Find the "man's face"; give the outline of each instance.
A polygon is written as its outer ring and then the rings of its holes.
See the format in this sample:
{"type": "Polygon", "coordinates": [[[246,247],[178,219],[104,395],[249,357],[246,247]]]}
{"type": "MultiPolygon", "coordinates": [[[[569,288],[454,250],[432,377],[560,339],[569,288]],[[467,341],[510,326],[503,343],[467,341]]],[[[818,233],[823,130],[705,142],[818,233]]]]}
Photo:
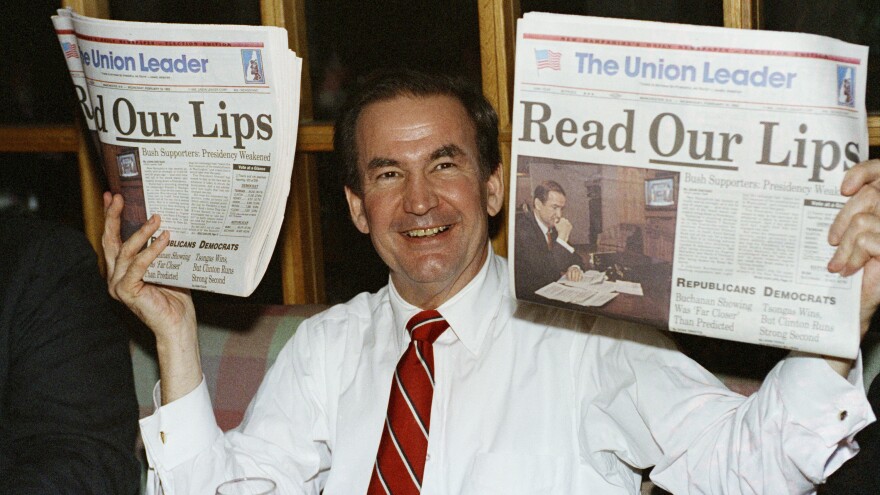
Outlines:
{"type": "Polygon", "coordinates": [[[446,96],[400,97],[371,104],[364,108],[357,122],[356,139],[363,194],[359,197],[349,189],[345,190],[353,221],[360,231],[369,234],[377,252],[389,267],[395,287],[408,302],[424,309],[436,307],[463,288],[478,272],[486,258],[488,234],[487,219],[499,211],[503,202],[503,180],[500,166],[486,181],[481,181],[475,130],[463,107],[456,99],[446,96]]]}
{"type": "Polygon", "coordinates": [[[541,202],[539,198],[534,198],[534,205],[535,211],[538,217],[548,228],[555,226],[558,221],[562,218],[562,213],[565,206],[566,198],[563,194],[555,191],[549,191],[546,202],[541,202]]]}

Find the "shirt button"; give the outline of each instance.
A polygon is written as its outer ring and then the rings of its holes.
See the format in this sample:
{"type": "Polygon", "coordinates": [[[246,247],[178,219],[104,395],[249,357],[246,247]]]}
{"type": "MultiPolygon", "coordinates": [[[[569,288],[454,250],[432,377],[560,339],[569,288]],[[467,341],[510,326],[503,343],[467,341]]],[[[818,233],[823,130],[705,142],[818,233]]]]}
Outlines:
{"type": "Polygon", "coordinates": [[[839,418],[842,422],[843,421],[848,417],[848,413],[846,410],[842,410],[839,414],[839,418]]]}
{"type": "Polygon", "coordinates": [[[426,461],[430,461],[431,460],[431,456],[432,455],[428,454],[426,456],[426,461]]]}

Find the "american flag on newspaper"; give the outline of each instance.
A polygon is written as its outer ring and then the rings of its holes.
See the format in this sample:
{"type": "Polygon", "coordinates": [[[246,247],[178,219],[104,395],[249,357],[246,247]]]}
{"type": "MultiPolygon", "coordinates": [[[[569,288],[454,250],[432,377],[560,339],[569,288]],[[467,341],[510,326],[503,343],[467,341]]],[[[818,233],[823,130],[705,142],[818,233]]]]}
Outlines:
{"type": "Polygon", "coordinates": [[[79,58],[77,46],[75,43],[66,42],[62,42],[62,48],[66,59],[67,58],[79,58]]]}
{"type": "Polygon", "coordinates": [[[537,66],[538,69],[548,68],[554,70],[560,70],[560,64],[561,54],[562,53],[544,49],[545,50],[535,50],[535,54],[537,66]]]}

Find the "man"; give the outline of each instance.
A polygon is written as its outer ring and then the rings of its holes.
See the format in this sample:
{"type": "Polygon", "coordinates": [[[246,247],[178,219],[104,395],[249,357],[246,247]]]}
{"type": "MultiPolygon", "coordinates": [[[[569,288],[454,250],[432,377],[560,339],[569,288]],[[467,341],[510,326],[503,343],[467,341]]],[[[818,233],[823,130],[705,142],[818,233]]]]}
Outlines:
{"type": "MultiPolygon", "coordinates": [[[[334,139],[347,172],[345,191],[354,224],[370,238],[391,272],[389,285],[374,294],[362,294],[304,322],[268,373],[239,428],[225,435],[215,425],[198,358],[194,312],[186,291],[142,283],[143,272],[168,243],[167,232],[140,253],[141,246],[160,228],[155,217],[123,245],[117,235],[122,198],[105,194],[107,220],[104,237],[111,293],[125,302],[155,331],[159,355],[161,407],[141,424],[148,456],[165,493],[208,493],[224,479],[247,475],[273,478],[282,493],[338,494],[383,493],[387,484],[410,483],[394,493],[459,494],[474,493],[639,493],[640,469],[656,465],[651,478],[673,492],[806,493],[856,451],[849,438],[873,418],[861,388],[859,365],[809,356],[791,356],[773,370],[758,393],[747,399],[727,390],[713,376],[674,349],[659,332],[631,324],[517,302],[509,297],[506,262],[490,252],[487,223],[502,207],[504,190],[497,143],[497,117],[479,92],[443,77],[404,72],[381,75],[369,81],[339,118],[334,139]],[[430,378],[429,413],[423,418],[424,387],[408,396],[409,364],[430,378]],[[440,334],[428,345],[417,330],[442,323],[440,334]],[[399,419],[420,423],[406,435],[395,434],[399,419]],[[393,454],[398,470],[385,469],[388,454],[393,454]],[[421,457],[411,456],[413,446],[422,449],[421,457]]],[[[858,165],[842,188],[854,196],[832,228],[832,241],[840,246],[829,268],[847,275],[865,266],[864,328],[880,298],[879,219],[872,211],[878,190],[867,184],[880,176],[880,162],[858,165]]]]}
{"type": "Polygon", "coordinates": [[[536,187],[533,196],[532,211],[517,213],[515,227],[515,255],[517,262],[516,292],[519,297],[533,295],[535,291],[557,280],[564,275],[570,280],[577,281],[582,279],[583,273],[580,267],[582,261],[568,241],[573,227],[570,221],[562,216],[566,201],[565,192],[561,185],[554,181],[544,181],[536,187]]]}
{"type": "Polygon", "coordinates": [[[81,233],[25,217],[0,214],[0,398],[0,493],[39,495],[76,494],[113,495],[138,493],[140,470],[134,452],[138,410],[135,396],[127,335],[121,331],[116,305],[107,295],[96,265],[95,254],[81,233]]]}

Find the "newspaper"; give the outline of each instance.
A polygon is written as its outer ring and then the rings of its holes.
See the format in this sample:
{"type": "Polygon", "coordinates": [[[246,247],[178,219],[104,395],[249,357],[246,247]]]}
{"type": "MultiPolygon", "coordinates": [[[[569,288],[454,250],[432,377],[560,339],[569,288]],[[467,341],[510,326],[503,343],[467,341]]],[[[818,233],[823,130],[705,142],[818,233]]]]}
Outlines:
{"type": "Polygon", "coordinates": [[[250,295],[265,274],[279,234],[290,186],[297,131],[301,61],[288,47],[286,30],[274,27],[167,24],[112,21],[90,18],[62,8],[52,20],[68,65],[85,121],[97,144],[111,192],[122,194],[125,200],[121,230],[125,240],[153,214],[161,215],[162,229],[171,232],[171,243],[148,269],[144,281],[243,296],[250,295]]]}
{"type": "Polygon", "coordinates": [[[659,326],[674,331],[850,358],[858,353],[861,273],[845,278],[826,271],[834,249],[827,242],[828,228],[846,200],[838,191],[845,170],[868,157],[867,115],[864,106],[867,48],[816,35],[741,30],[536,13],[529,13],[518,25],[512,146],[510,260],[512,290],[517,298],[659,326]]]}

